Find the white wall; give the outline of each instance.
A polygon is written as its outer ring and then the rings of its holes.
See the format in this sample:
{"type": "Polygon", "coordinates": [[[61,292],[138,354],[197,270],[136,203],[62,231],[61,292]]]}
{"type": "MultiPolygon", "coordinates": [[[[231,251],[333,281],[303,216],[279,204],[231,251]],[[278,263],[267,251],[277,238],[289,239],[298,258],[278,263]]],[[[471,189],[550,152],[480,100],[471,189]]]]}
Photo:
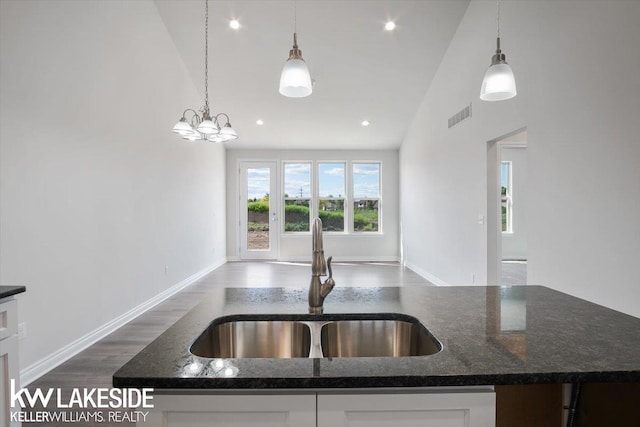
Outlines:
{"type": "Polygon", "coordinates": [[[528,188],[527,179],[527,163],[526,148],[501,148],[501,160],[511,162],[512,188],[512,233],[502,233],[502,259],[527,259],[527,192],[528,188]]]}
{"type": "Polygon", "coordinates": [[[27,293],[20,298],[20,320],[27,323],[28,338],[20,342],[22,370],[197,272],[225,260],[225,152],[221,146],[183,142],[169,131],[185,107],[202,103],[152,1],[54,1],[0,1],[0,34],[2,55],[0,72],[1,110],[1,208],[0,283],[27,285],[27,293]]]}
{"type": "Polygon", "coordinates": [[[449,284],[470,283],[472,273],[479,282],[486,281],[487,231],[477,218],[486,212],[486,142],[526,126],[528,133],[528,283],[545,285],[640,317],[640,292],[635,266],[640,255],[640,149],[636,116],[640,108],[640,85],[637,74],[640,67],[640,1],[545,2],[541,1],[502,2],[502,48],[515,72],[519,93],[515,99],[496,103],[478,101],[481,81],[495,47],[495,1],[472,1],[401,147],[400,159],[404,252],[407,262],[449,284]],[[447,130],[447,118],[466,105],[473,100],[473,118],[447,130]],[[413,197],[418,189],[422,197],[413,197]]]}
{"type": "MultiPolygon", "coordinates": [[[[399,240],[398,151],[394,150],[238,150],[227,150],[227,216],[229,223],[227,230],[227,257],[234,258],[239,256],[238,243],[238,206],[238,160],[277,160],[280,168],[283,160],[340,161],[381,161],[382,234],[373,234],[360,233],[356,235],[350,234],[341,235],[328,233],[324,233],[324,248],[326,256],[333,255],[335,261],[374,260],[399,260],[399,240]]],[[[311,260],[311,238],[310,234],[290,234],[282,235],[280,241],[280,252],[278,260],[311,260]]]]}

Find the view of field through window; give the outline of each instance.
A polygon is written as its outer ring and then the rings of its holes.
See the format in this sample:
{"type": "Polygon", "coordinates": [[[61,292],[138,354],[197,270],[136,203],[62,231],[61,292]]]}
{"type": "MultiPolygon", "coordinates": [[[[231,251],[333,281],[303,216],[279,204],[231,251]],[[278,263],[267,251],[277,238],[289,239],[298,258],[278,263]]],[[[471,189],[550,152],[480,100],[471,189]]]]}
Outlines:
{"type": "Polygon", "coordinates": [[[379,231],[380,180],[380,163],[353,163],[353,186],[354,208],[353,220],[355,232],[375,232],[379,231]]]}
{"type": "Polygon", "coordinates": [[[501,212],[502,232],[508,233],[512,232],[512,199],[511,166],[512,162],[501,162],[501,212]]]}
{"type": "MultiPolygon", "coordinates": [[[[345,162],[317,162],[317,182],[313,185],[316,191],[312,192],[312,162],[284,162],[282,175],[284,232],[309,232],[311,218],[316,215],[322,220],[324,232],[348,232],[347,221],[351,221],[353,232],[380,232],[379,222],[380,196],[380,163],[355,162],[349,165],[345,162]],[[351,192],[347,191],[347,175],[350,171],[351,192]],[[346,209],[348,199],[351,199],[350,205],[351,213],[346,209]]],[[[256,249],[268,249],[269,213],[269,177],[262,169],[250,169],[248,177],[249,186],[248,191],[249,199],[247,204],[248,226],[248,233],[253,238],[256,249]]]]}
{"type": "Polygon", "coordinates": [[[284,231],[287,232],[308,232],[310,228],[311,188],[311,163],[284,163],[284,170],[284,231]]]}
{"type": "Polygon", "coordinates": [[[319,196],[318,207],[319,211],[318,214],[322,221],[324,231],[345,231],[345,163],[318,163],[319,196]]]}

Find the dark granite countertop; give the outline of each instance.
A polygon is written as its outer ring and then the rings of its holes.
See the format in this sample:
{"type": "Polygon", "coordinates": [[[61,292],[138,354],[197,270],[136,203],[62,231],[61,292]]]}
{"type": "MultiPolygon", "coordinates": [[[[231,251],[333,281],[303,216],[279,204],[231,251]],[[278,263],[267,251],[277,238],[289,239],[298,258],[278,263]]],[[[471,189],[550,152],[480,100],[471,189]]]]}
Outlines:
{"type": "Polygon", "coordinates": [[[0,299],[8,297],[25,292],[27,287],[23,286],[0,286],[0,299]]]}
{"type": "Polygon", "coordinates": [[[540,286],[516,287],[444,287],[406,286],[371,288],[336,288],[325,300],[325,313],[337,316],[358,313],[401,313],[416,317],[445,346],[440,353],[429,356],[397,358],[360,358],[226,359],[225,363],[234,367],[232,378],[221,378],[204,358],[205,370],[191,375],[185,368],[196,359],[189,352],[190,345],[215,318],[225,315],[244,314],[305,314],[307,310],[307,290],[286,288],[225,288],[213,293],[114,374],[113,381],[115,387],[145,387],[179,389],[234,389],[408,387],[582,382],[640,382],[640,319],[540,286]]]}

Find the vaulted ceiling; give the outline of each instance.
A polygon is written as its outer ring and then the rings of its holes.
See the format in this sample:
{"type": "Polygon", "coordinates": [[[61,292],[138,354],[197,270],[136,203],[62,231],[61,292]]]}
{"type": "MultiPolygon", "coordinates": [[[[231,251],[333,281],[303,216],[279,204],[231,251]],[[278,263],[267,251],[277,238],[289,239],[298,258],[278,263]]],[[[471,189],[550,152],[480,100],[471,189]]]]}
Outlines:
{"type": "MultiPolygon", "coordinates": [[[[240,139],[226,144],[229,149],[374,149],[395,148],[399,146],[432,79],[468,5],[469,0],[329,0],[297,1],[297,20],[298,42],[315,82],[313,95],[299,99],[285,98],[278,93],[280,73],[291,49],[294,20],[294,2],[277,0],[227,1],[210,0],[209,92],[212,112],[227,112],[240,139]],[[392,32],[384,31],[384,23],[391,19],[398,27],[392,32]],[[241,28],[235,31],[228,26],[232,18],[240,20],[241,28]],[[367,119],[371,124],[366,128],[360,124],[367,119]],[[258,119],[264,120],[264,126],[255,125],[258,119]]],[[[159,12],[199,92],[204,94],[204,0],[155,0],[159,12]]],[[[175,105],[177,117],[187,107],[200,107],[204,102],[200,98],[194,106],[175,105]]]]}

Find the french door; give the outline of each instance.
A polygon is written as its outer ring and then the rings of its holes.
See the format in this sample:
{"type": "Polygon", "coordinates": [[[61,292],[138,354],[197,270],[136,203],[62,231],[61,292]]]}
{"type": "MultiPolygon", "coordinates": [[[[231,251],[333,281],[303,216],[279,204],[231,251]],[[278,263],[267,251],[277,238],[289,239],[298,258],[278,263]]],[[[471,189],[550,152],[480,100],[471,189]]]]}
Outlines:
{"type": "Polygon", "coordinates": [[[240,229],[240,259],[278,259],[279,235],[278,208],[277,162],[273,161],[251,162],[242,161],[239,168],[240,176],[240,192],[239,205],[240,219],[239,223],[240,229]]]}

